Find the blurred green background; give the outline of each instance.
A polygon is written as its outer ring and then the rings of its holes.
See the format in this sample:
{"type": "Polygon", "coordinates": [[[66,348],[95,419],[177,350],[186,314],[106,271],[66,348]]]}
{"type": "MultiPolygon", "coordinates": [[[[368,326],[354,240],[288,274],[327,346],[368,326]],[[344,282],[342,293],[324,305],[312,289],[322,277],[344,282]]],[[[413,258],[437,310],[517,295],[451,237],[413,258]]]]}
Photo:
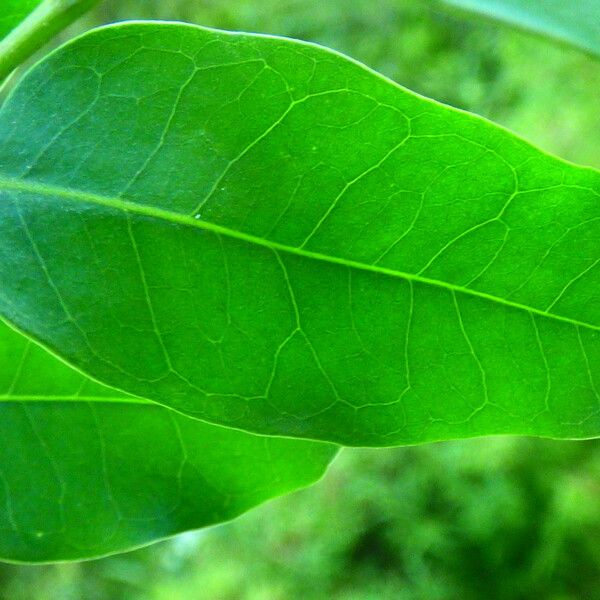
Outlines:
{"type": "MultiPolygon", "coordinates": [[[[0,600],[434,600],[507,599],[600,600],[600,440],[576,443],[514,438],[488,438],[407,448],[344,451],[324,479],[314,487],[264,505],[233,522],[206,531],[192,533],[133,552],[86,563],[38,566],[0,565],[0,600]]],[[[448,9],[432,0],[109,0],[69,31],[69,36],[96,24],[131,18],[156,18],[184,20],[221,28],[272,33],[319,42],[345,52],[419,93],[483,115],[514,130],[542,148],[575,162],[600,167],[600,63],[573,49],[448,9]]]]}

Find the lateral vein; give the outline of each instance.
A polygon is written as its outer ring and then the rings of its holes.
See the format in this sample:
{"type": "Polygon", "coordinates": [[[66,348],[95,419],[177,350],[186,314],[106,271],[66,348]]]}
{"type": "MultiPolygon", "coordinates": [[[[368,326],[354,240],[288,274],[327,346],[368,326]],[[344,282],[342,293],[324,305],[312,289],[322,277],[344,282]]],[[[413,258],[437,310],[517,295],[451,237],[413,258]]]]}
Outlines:
{"type": "Polygon", "coordinates": [[[190,216],[156,207],[141,204],[118,198],[114,198],[80,190],[72,190],[42,183],[14,179],[0,176],[0,190],[29,193],[45,196],[52,196],[71,201],[97,205],[131,214],[135,214],[211,232],[216,234],[273,250],[305,258],[356,269],[445,289],[449,291],[468,295],[544,317],[600,332],[600,326],[525,305],[480,291],[415,274],[320,253],[279,243],[202,220],[197,220],[190,216]]]}

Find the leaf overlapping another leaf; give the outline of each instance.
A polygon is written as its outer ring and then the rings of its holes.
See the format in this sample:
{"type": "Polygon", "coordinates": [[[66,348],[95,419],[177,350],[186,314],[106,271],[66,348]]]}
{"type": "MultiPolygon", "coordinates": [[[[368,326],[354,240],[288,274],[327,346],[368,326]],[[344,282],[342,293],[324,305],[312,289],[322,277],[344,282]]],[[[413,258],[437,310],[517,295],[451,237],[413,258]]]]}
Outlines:
{"type": "Polygon", "coordinates": [[[314,482],[320,477],[337,450],[331,445],[304,441],[261,437],[192,420],[155,404],[114,391],[74,371],[19,334],[0,323],[0,559],[32,562],[83,559],[129,549],[179,532],[229,520],[261,502],[314,482]]]}
{"type": "Polygon", "coordinates": [[[87,373],[107,384],[207,421],[261,433],[327,440],[352,445],[390,445],[498,433],[514,433],[569,438],[595,437],[600,433],[599,363],[600,175],[548,156],[488,122],[412,94],[354,62],[324,48],[284,39],[220,32],[178,24],[137,23],[95,30],[37,64],[0,111],[0,311],[4,317],[87,373]]]}

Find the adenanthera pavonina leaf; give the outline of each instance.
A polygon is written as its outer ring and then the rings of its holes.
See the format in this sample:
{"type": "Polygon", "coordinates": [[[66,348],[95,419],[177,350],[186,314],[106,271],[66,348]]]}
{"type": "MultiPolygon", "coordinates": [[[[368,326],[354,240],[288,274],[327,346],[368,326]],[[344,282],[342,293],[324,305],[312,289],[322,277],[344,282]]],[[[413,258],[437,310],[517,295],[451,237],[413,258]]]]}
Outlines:
{"type": "Polygon", "coordinates": [[[64,46],[32,69],[0,110],[0,314],[18,327],[99,381],[207,421],[261,433],[312,438],[354,445],[394,445],[499,433],[575,438],[600,436],[600,174],[547,155],[487,121],[420,97],[333,51],[288,39],[216,31],[183,24],[131,23],[96,30],[64,46]]]}
{"type": "Polygon", "coordinates": [[[153,403],[123,394],[94,382],[64,364],[32,342],[0,322],[0,559],[31,562],[83,559],[125,550],[183,531],[226,521],[270,498],[307,485],[320,478],[337,449],[329,444],[257,436],[191,419],[153,403]]]}

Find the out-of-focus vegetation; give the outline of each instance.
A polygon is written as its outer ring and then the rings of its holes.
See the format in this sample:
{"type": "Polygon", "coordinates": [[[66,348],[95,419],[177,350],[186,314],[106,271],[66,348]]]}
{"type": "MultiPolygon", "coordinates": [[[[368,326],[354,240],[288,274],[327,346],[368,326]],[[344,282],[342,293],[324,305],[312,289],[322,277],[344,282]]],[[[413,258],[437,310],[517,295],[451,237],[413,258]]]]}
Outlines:
{"type": "Polygon", "coordinates": [[[319,485],[260,507],[234,522],[197,534],[188,534],[143,550],[87,563],[34,567],[4,566],[0,597],[4,600],[386,600],[466,600],[497,599],[592,600],[599,598],[600,548],[600,445],[596,442],[567,443],[511,438],[493,438],[398,449],[345,451],[319,485]]]}
{"type": "MultiPolygon", "coordinates": [[[[600,600],[600,441],[574,443],[512,438],[492,438],[409,448],[345,451],[322,482],[312,488],[261,507],[234,522],[196,534],[189,534],[142,550],[87,563],[32,567],[0,565],[0,600],[286,600],[290,599],[377,600],[515,599],[600,600]]],[[[507,126],[546,149],[577,162],[600,166],[600,64],[582,53],[485,21],[466,18],[430,0],[109,0],[78,27],[129,18],[160,18],[185,20],[222,28],[281,34],[319,42],[354,56],[409,88],[452,105],[482,114],[507,126]]]]}

